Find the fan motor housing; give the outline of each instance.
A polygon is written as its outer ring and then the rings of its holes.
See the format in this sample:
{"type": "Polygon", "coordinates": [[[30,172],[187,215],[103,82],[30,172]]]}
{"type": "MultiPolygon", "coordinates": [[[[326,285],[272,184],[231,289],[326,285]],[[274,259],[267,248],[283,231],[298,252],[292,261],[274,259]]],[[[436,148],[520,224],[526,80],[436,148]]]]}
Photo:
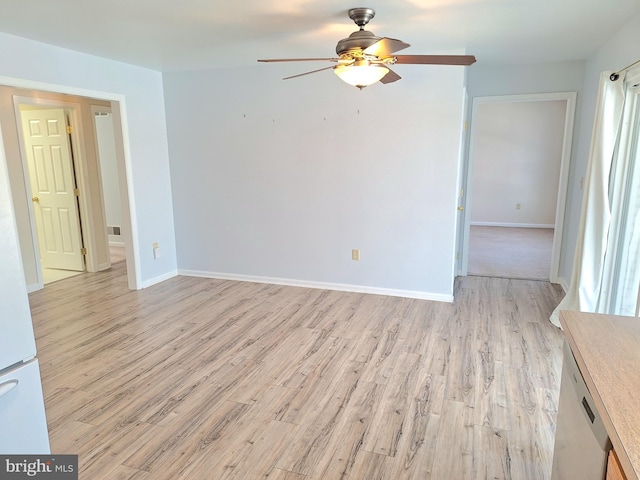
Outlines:
{"type": "Polygon", "coordinates": [[[339,56],[356,52],[360,52],[365,49],[381,40],[381,37],[378,37],[370,31],[362,30],[354,32],[348,37],[339,41],[336,47],[336,52],[339,56]]]}

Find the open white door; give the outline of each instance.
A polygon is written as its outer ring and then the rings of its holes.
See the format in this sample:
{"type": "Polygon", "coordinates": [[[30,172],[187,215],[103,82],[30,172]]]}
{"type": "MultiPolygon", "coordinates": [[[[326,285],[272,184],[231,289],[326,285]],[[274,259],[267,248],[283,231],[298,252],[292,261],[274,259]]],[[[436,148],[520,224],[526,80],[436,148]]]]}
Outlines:
{"type": "Polygon", "coordinates": [[[36,225],[38,232],[38,242],[42,267],[79,271],[84,271],[84,260],[82,252],[82,241],[73,162],[64,109],[58,108],[53,109],[21,110],[21,115],[25,146],[36,225]]]}
{"type": "Polygon", "coordinates": [[[467,234],[465,228],[468,228],[465,212],[466,204],[466,193],[468,169],[469,123],[469,108],[468,93],[465,87],[464,91],[463,114],[463,125],[461,137],[460,155],[458,177],[457,219],[456,222],[456,246],[455,257],[454,276],[466,276],[467,272],[467,267],[465,241],[467,234]]]}

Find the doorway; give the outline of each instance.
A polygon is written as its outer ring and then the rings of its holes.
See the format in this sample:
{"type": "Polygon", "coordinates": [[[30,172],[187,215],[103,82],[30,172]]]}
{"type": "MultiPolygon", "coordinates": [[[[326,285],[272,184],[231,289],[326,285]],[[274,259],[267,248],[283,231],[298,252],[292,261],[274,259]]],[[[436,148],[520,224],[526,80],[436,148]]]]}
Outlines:
{"type": "Polygon", "coordinates": [[[115,141],[113,114],[111,107],[92,105],[91,110],[93,117],[95,129],[98,161],[100,169],[102,189],[102,197],[104,206],[110,263],[114,264],[126,261],[126,251],[123,236],[123,223],[121,193],[118,179],[117,156],[117,145],[115,141]]]}
{"type": "Polygon", "coordinates": [[[483,97],[473,99],[469,152],[463,167],[466,179],[466,190],[464,210],[464,230],[459,275],[478,274],[478,259],[485,263],[486,276],[505,276],[515,278],[532,278],[524,271],[528,264],[535,268],[533,277],[557,283],[562,235],[576,96],[575,92],[562,93],[483,97]],[[508,247],[514,246],[513,234],[519,238],[521,248],[514,249],[512,265],[502,273],[500,264],[508,260],[508,247]],[[542,253],[547,263],[541,275],[539,258],[542,253]],[[478,254],[478,245],[485,249],[478,254]],[[553,142],[553,149],[547,148],[553,142]]]}
{"type": "Polygon", "coordinates": [[[75,159],[75,186],[80,191],[78,199],[80,219],[81,243],[87,249],[83,271],[96,272],[110,268],[111,264],[104,216],[103,181],[99,170],[96,127],[92,107],[107,109],[112,113],[112,141],[114,153],[112,161],[117,172],[114,179],[121,197],[122,219],[120,229],[122,244],[117,261],[125,261],[129,288],[137,290],[139,283],[135,254],[132,244],[131,220],[125,144],[121,114],[121,103],[125,99],[104,99],[58,93],[53,91],[21,89],[17,86],[0,86],[0,100],[4,108],[0,113],[0,121],[8,131],[15,131],[15,136],[4,137],[5,150],[13,157],[20,160],[9,165],[11,175],[13,179],[12,187],[27,286],[29,292],[43,288],[45,283],[41,266],[40,239],[37,233],[33,200],[31,180],[28,171],[20,110],[49,110],[62,109],[68,117],[72,125],[70,145],[75,159]],[[9,102],[13,103],[12,115],[9,114],[9,102]]]}

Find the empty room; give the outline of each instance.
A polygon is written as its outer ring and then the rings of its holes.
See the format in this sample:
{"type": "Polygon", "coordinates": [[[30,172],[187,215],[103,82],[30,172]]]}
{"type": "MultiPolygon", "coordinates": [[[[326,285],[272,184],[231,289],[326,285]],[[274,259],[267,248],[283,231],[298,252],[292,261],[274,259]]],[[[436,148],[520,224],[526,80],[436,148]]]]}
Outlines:
{"type": "Polygon", "coordinates": [[[638,314],[638,200],[635,170],[640,131],[639,72],[640,6],[636,0],[570,0],[559,4],[467,0],[379,2],[365,7],[338,2],[124,2],[0,2],[0,217],[2,225],[0,351],[0,478],[37,464],[80,479],[389,479],[505,479],[640,478],[640,416],[634,404],[635,318],[638,314]],[[584,393],[573,402],[567,378],[570,365],[584,381],[584,393]],[[544,244],[538,257],[503,230],[544,244]]]}

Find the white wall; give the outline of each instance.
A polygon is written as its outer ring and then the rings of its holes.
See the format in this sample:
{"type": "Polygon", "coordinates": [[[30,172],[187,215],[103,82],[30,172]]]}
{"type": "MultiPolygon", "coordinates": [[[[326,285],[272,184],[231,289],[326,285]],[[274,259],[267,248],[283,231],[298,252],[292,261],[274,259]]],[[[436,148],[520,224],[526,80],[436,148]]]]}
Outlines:
{"type": "Polygon", "coordinates": [[[472,195],[471,224],[534,227],[553,227],[555,221],[567,102],[556,100],[552,101],[512,101],[477,103],[474,113],[474,140],[472,170],[472,195]]]}
{"type": "Polygon", "coordinates": [[[304,66],[282,64],[232,70],[170,73],[164,75],[179,270],[186,273],[333,287],[449,300],[452,294],[456,205],[456,195],[462,110],[464,70],[459,67],[396,67],[403,79],[395,84],[372,86],[360,91],[341,82],[330,70],[284,82],[282,76],[304,71],[304,66]],[[351,249],[361,249],[361,261],[351,261],[351,249]]]}
{"type": "MultiPolygon", "coordinates": [[[[125,149],[130,161],[130,175],[134,222],[137,227],[134,233],[139,254],[138,280],[144,286],[176,273],[175,240],[173,222],[162,78],[161,73],[64,49],[6,34],[0,32],[0,84],[6,84],[111,99],[115,97],[122,99],[125,128],[125,149]],[[152,242],[159,242],[163,253],[160,259],[154,261],[152,253],[152,242]]],[[[13,188],[14,204],[26,204],[24,186],[20,192],[13,188]]],[[[9,167],[13,172],[12,179],[23,174],[17,171],[18,159],[8,159],[9,167]]],[[[24,214],[25,206],[18,216],[18,223],[22,225],[22,231],[30,229],[24,214]]]]}
{"type": "Polygon", "coordinates": [[[555,62],[547,63],[504,66],[492,65],[483,65],[480,60],[468,72],[468,88],[470,96],[474,97],[483,96],[511,95],[576,91],[580,92],[583,85],[585,65],[584,61],[555,62]]]}

